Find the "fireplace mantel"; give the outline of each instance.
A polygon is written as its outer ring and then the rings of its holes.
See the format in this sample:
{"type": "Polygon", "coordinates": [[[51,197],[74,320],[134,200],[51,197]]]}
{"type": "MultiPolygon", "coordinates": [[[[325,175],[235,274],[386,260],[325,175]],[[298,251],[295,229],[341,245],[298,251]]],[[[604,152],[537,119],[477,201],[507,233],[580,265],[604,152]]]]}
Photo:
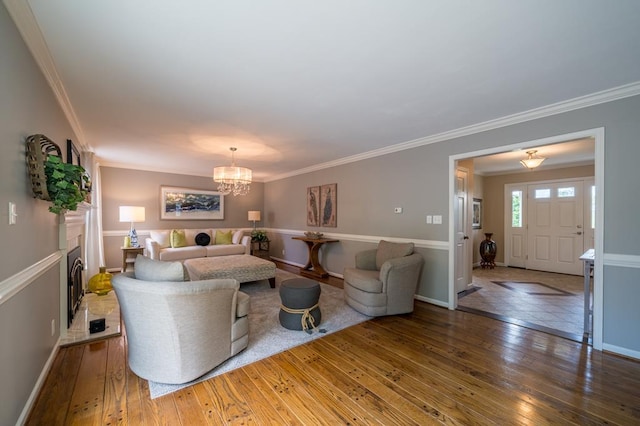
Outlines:
{"type": "MultiPolygon", "coordinates": [[[[59,215],[59,248],[62,253],[60,269],[60,332],[61,337],[65,337],[67,332],[66,321],[68,311],[67,290],[68,292],[67,273],[67,253],[77,247],[80,247],[80,257],[86,269],[86,246],[85,242],[86,236],[87,214],[92,207],[89,203],[80,203],[76,211],[69,211],[59,215]]],[[[82,272],[82,288],[86,290],[86,284],[85,269],[82,272]]]]}

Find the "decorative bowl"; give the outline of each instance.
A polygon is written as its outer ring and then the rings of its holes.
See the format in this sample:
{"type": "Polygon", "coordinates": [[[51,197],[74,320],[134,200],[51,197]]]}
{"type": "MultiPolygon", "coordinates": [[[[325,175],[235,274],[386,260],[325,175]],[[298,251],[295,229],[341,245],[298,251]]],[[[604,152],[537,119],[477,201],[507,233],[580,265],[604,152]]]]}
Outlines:
{"type": "Polygon", "coordinates": [[[312,239],[318,239],[322,238],[323,234],[324,233],[312,231],[308,231],[304,233],[307,238],[312,239]]]}

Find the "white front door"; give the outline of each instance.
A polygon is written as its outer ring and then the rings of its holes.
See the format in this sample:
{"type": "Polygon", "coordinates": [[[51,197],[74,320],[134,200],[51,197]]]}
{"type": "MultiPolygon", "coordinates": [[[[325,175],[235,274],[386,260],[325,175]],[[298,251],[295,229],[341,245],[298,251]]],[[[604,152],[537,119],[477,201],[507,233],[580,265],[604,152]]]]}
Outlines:
{"type": "Polygon", "coordinates": [[[583,225],[583,181],[567,181],[554,183],[544,183],[528,186],[528,204],[527,215],[528,219],[527,268],[552,272],[581,275],[583,267],[579,258],[583,251],[584,230],[583,225]]]}
{"type": "Polygon", "coordinates": [[[467,246],[469,240],[468,233],[468,191],[467,187],[468,183],[468,170],[461,168],[456,169],[455,188],[455,202],[454,209],[455,231],[455,248],[456,252],[455,269],[455,289],[456,293],[464,291],[471,282],[471,278],[469,272],[471,261],[468,253],[467,246]]]}

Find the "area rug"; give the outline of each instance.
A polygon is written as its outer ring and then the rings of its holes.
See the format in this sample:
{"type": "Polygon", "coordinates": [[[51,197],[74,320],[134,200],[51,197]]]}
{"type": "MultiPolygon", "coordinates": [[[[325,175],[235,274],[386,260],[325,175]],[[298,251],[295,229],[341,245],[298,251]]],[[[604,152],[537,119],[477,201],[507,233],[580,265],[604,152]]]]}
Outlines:
{"type": "Polygon", "coordinates": [[[149,381],[150,397],[156,398],[241,367],[251,363],[348,327],[365,321],[370,318],[352,309],[344,302],[343,290],[320,282],[321,288],[320,305],[322,317],[321,322],[318,328],[326,330],[326,334],[316,331],[311,334],[301,331],[288,330],[280,325],[278,318],[280,304],[279,289],[281,281],[298,276],[278,269],[276,275],[276,289],[271,289],[267,280],[251,283],[242,284],[241,290],[251,296],[251,304],[249,316],[249,340],[248,347],[242,352],[228,360],[203,376],[191,382],[179,385],[166,384],[149,381]]]}

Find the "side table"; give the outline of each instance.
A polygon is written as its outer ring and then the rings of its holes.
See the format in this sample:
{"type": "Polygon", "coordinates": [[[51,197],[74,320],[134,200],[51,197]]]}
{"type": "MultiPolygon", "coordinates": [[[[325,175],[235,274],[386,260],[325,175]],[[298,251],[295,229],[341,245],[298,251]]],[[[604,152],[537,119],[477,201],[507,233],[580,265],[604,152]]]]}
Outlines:
{"type": "Polygon", "coordinates": [[[265,241],[251,241],[251,255],[267,260],[271,260],[270,258],[269,251],[270,239],[265,241]]]}
{"type": "Polygon", "coordinates": [[[128,265],[131,265],[133,269],[133,264],[138,254],[144,255],[144,247],[121,247],[123,257],[122,264],[122,272],[126,272],[128,268],[128,265]]]}
{"type": "Polygon", "coordinates": [[[319,260],[319,250],[323,244],[337,242],[340,240],[323,238],[292,237],[291,239],[303,241],[307,245],[308,251],[308,260],[305,266],[300,269],[300,274],[318,278],[325,278],[329,275],[325,269],[322,266],[319,260]]]}

